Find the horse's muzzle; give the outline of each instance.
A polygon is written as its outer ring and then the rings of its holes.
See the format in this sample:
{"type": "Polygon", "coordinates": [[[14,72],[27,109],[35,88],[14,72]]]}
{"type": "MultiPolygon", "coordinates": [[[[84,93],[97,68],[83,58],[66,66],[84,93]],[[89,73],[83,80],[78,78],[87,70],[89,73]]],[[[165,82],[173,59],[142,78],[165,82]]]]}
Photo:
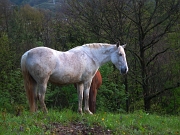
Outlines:
{"type": "Polygon", "coordinates": [[[126,74],[128,72],[128,68],[127,67],[123,67],[122,69],[121,67],[121,74],[126,74]]]}

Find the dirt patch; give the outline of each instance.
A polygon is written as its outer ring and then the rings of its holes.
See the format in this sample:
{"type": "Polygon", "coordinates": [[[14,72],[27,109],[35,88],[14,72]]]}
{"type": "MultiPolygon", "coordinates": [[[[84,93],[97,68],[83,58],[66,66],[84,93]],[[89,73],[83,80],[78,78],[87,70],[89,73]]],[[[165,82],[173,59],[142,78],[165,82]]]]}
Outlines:
{"type": "Polygon", "coordinates": [[[73,122],[75,123],[71,123],[67,125],[64,125],[60,123],[51,123],[51,128],[45,127],[45,130],[50,130],[52,134],[57,135],[111,135],[114,133],[111,130],[105,129],[103,127],[96,125],[94,125],[91,127],[84,123],[78,122],[73,122]]]}

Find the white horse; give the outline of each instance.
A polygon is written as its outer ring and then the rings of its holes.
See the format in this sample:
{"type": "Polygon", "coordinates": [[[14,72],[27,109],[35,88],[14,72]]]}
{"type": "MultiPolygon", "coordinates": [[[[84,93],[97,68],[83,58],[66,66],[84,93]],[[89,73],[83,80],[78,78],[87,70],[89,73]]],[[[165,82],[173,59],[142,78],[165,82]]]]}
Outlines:
{"type": "Polygon", "coordinates": [[[114,44],[96,43],[87,44],[80,46],[74,48],[66,52],[62,52],[45,47],[37,47],[30,50],[26,52],[22,55],[21,62],[21,67],[23,75],[25,87],[30,107],[30,112],[35,112],[37,109],[37,100],[39,99],[42,109],[47,113],[47,109],[44,100],[48,81],[59,85],[70,84],[76,84],[78,92],[78,111],[82,114],[82,108],[83,92],[85,97],[85,104],[84,111],[90,114],[93,114],[89,109],[89,91],[92,79],[100,66],[107,62],[111,61],[116,67],[116,68],[120,70],[120,73],[124,74],[128,72],[128,68],[126,60],[126,55],[124,49],[125,45],[114,44]],[[38,86],[38,91],[36,90],[38,86]]]}

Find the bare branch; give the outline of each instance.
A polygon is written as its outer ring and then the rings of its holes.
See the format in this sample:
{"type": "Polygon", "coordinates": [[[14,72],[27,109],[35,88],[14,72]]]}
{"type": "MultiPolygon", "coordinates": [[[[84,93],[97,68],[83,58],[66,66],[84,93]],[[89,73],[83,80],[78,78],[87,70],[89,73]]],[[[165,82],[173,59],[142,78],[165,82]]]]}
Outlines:
{"type": "Polygon", "coordinates": [[[173,87],[166,88],[153,94],[148,96],[147,98],[150,100],[165,92],[166,91],[174,89],[180,87],[178,84],[178,82],[176,86],[171,86],[173,87]]]}
{"type": "Polygon", "coordinates": [[[166,49],[162,51],[157,53],[147,62],[146,66],[148,66],[155,58],[161,54],[165,53],[168,49],[169,51],[169,48],[166,48],[166,49]]]}

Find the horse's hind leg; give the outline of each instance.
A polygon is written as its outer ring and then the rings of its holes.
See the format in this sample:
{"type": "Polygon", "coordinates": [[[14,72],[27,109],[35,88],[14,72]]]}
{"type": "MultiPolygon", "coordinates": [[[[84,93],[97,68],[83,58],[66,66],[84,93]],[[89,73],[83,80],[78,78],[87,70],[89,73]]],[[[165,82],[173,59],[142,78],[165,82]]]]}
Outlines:
{"type": "Polygon", "coordinates": [[[45,98],[45,94],[47,86],[47,83],[43,83],[45,84],[39,84],[39,93],[38,97],[39,99],[40,105],[44,112],[47,113],[48,112],[46,106],[44,102],[45,98]]]}
{"type": "Polygon", "coordinates": [[[37,88],[37,84],[36,82],[33,86],[33,90],[34,98],[34,104],[33,102],[35,110],[36,112],[38,110],[38,106],[37,101],[38,101],[37,88]]]}
{"type": "MultiPolygon", "coordinates": [[[[30,99],[28,99],[29,101],[30,108],[31,112],[36,112],[37,110],[37,86],[36,82],[32,82],[31,86],[32,90],[31,88],[32,92],[31,95],[32,93],[32,97],[33,99],[28,98],[30,99]]],[[[29,91],[27,91],[28,94],[26,95],[30,95],[29,91]]]]}

